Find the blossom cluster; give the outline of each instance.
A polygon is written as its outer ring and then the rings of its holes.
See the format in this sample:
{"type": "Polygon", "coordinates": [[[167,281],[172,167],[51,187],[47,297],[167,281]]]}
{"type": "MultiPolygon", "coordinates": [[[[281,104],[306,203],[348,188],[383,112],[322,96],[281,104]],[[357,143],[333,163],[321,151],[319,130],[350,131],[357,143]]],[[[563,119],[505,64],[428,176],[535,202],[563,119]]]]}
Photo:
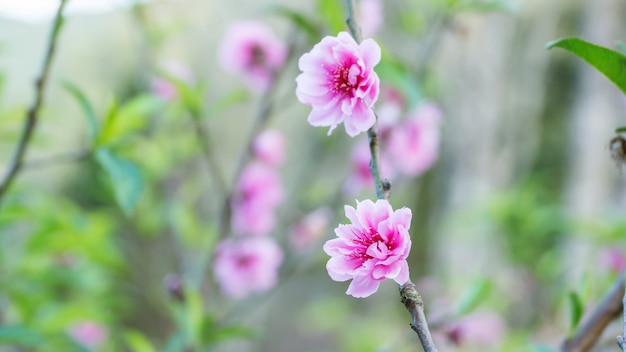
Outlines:
{"type": "MultiPolygon", "coordinates": [[[[241,298],[255,292],[264,292],[275,286],[278,281],[278,271],[283,259],[283,252],[274,239],[267,235],[276,227],[276,210],[284,198],[284,192],[277,167],[285,161],[284,137],[278,130],[266,130],[257,135],[252,144],[253,160],[246,165],[236,181],[230,204],[231,210],[230,222],[234,237],[222,240],[217,246],[213,263],[216,280],[225,294],[234,298],[241,298]]],[[[218,49],[218,62],[225,71],[237,75],[243,79],[251,91],[260,92],[269,88],[274,81],[276,73],[283,65],[287,57],[287,45],[276,37],[268,26],[260,22],[252,21],[240,21],[233,24],[228,28],[218,49]]]]}

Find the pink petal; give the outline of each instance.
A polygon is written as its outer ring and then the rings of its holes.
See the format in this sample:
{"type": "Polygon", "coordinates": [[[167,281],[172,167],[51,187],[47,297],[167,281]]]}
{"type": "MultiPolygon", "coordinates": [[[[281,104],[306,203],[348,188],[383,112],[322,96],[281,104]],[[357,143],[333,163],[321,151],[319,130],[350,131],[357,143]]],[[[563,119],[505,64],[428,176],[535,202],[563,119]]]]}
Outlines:
{"type": "Polygon", "coordinates": [[[351,295],[356,298],[364,298],[369,296],[376,292],[379,286],[380,281],[372,279],[369,275],[367,276],[359,276],[354,278],[348,288],[345,294],[351,295]]]}

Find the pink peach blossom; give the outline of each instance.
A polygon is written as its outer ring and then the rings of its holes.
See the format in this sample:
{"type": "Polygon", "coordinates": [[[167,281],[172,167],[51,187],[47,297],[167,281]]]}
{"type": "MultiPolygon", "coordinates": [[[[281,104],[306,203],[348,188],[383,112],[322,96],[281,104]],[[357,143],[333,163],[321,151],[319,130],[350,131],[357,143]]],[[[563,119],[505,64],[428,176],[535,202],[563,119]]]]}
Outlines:
{"type": "Polygon", "coordinates": [[[341,224],[334,230],[338,238],[327,241],[323,248],[326,253],[331,257],[326,266],[329,276],[336,281],[352,280],[345,294],[360,298],[369,296],[378,290],[380,282],[386,279],[392,279],[399,284],[403,284],[409,281],[409,269],[406,259],[409,253],[411,245],[409,231],[412,214],[409,208],[402,208],[394,211],[388,201],[379,199],[375,203],[370,200],[358,202],[356,209],[351,206],[345,205],[346,216],[352,224],[341,224]]]}
{"type": "Polygon", "coordinates": [[[293,227],[290,239],[291,247],[297,250],[302,251],[306,249],[325,234],[330,224],[333,214],[329,207],[322,207],[310,213],[297,222],[293,227]]]}
{"type": "Polygon", "coordinates": [[[381,51],[377,43],[371,39],[367,39],[359,44],[346,32],[340,32],[337,37],[326,36],[307,53],[302,56],[299,61],[299,68],[302,72],[296,79],[297,86],[296,93],[298,100],[303,103],[312,106],[312,110],[308,117],[308,122],[314,126],[330,126],[329,134],[343,121],[347,134],[352,137],[371,128],[376,120],[373,108],[379,93],[379,77],[373,69],[380,61],[381,51]]]}
{"type": "Polygon", "coordinates": [[[383,8],[381,0],[361,0],[359,4],[359,11],[360,15],[359,22],[361,26],[362,35],[367,38],[375,35],[383,23],[383,8]]]}
{"type": "Polygon", "coordinates": [[[618,247],[609,247],[604,249],[600,253],[600,261],[604,267],[615,273],[619,273],[625,269],[626,269],[626,256],[623,250],[618,247]]]}
{"type": "Polygon", "coordinates": [[[272,83],[275,72],[283,66],[287,57],[288,50],[286,44],[277,38],[265,23],[253,21],[241,21],[232,24],[227,30],[218,50],[218,61],[221,67],[227,72],[241,76],[246,82],[250,89],[254,91],[263,91],[272,83]]]}
{"type": "Polygon", "coordinates": [[[389,138],[388,150],[395,167],[404,174],[410,176],[416,176],[422,173],[432,166],[437,159],[439,154],[440,132],[439,132],[441,116],[441,112],[435,104],[427,103],[422,105],[414,112],[400,125],[393,129],[389,138]]]}
{"type": "Polygon", "coordinates": [[[216,279],[225,295],[235,298],[241,298],[251,293],[268,291],[278,283],[278,270],[283,259],[283,254],[280,248],[271,237],[249,237],[237,240],[227,238],[218,244],[214,261],[214,270],[216,279]]]}
{"type": "Polygon", "coordinates": [[[445,330],[446,335],[456,346],[468,346],[466,345],[489,347],[491,350],[501,344],[504,338],[506,328],[504,320],[501,316],[491,312],[480,312],[468,315],[448,325],[445,330]]]}
{"type": "Polygon", "coordinates": [[[255,139],[252,146],[254,156],[259,160],[271,165],[276,166],[283,164],[285,157],[285,141],[283,135],[277,130],[269,129],[260,133],[255,139]]]}
{"type": "Polygon", "coordinates": [[[237,183],[233,198],[231,203],[232,213],[232,224],[233,232],[237,234],[264,235],[270,232],[275,225],[275,209],[280,204],[284,197],[284,192],[278,172],[271,167],[257,162],[253,162],[244,169],[237,183]]]}
{"type": "Polygon", "coordinates": [[[107,337],[108,333],[107,329],[103,326],[95,322],[91,321],[83,321],[71,326],[68,330],[68,334],[78,343],[88,349],[95,349],[99,347],[104,341],[107,337]]]}

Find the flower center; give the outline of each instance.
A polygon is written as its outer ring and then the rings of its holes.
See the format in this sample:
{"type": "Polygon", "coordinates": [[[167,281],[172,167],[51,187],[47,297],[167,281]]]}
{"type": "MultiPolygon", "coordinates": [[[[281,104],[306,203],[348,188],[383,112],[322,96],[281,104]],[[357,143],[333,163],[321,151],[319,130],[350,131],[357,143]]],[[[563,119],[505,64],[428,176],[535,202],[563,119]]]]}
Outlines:
{"type": "Polygon", "coordinates": [[[267,59],[264,51],[263,48],[256,44],[251,47],[250,52],[251,52],[251,56],[250,60],[248,64],[249,67],[261,67],[261,68],[265,67],[267,59]]]}
{"type": "Polygon", "coordinates": [[[332,88],[335,93],[339,93],[352,96],[354,95],[354,90],[358,85],[359,78],[358,75],[360,71],[357,65],[352,65],[348,67],[346,66],[338,66],[333,73],[331,78],[332,82],[332,88]]]}

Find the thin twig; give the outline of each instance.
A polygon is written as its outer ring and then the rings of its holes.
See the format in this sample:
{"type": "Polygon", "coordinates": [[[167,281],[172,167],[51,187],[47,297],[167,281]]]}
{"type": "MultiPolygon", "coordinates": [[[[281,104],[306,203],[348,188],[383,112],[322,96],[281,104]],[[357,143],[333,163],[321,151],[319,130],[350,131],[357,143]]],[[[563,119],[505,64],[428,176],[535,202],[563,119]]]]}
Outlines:
{"type": "Polygon", "coordinates": [[[55,17],[46,54],[43,63],[42,71],[36,81],[35,86],[35,99],[32,105],[28,111],[26,119],[24,123],[23,130],[8,168],[4,177],[0,183],[0,201],[7,191],[18,174],[23,164],[23,160],[27,150],[32,135],[38,120],[39,113],[43,102],[45,88],[49,74],[50,68],[55,51],[57,39],[63,22],[63,10],[68,0],[61,0],[57,13],[55,17]]]}
{"type": "Polygon", "coordinates": [[[565,340],[561,347],[561,352],[580,352],[590,350],[596,342],[608,324],[617,317],[623,308],[622,299],[624,295],[624,287],[626,282],[624,273],[622,273],[603,298],[597,307],[585,321],[581,325],[575,335],[565,340]]]}
{"type": "MultiPolygon", "coordinates": [[[[623,335],[621,335],[616,338],[618,346],[620,347],[622,351],[626,351],[626,300],[626,289],[622,300],[623,314],[623,335]]],[[[624,288],[624,283],[623,286],[624,288]]]]}
{"type": "MultiPolygon", "coordinates": [[[[401,301],[410,313],[413,319],[411,326],[418,336],[425,352],[437,352],[437,349],[432,338],[424,312],[424,303],[415,286],[411,281],[409,281],[400,287],[401,301]]],[[[371,157],[370,162],[370,170],[374,179],[377,197],[379,199],[389,199],[391,192],[391,185],[389,181],[381,179],[380,158],[380,149],[378,135],[377,124],[375,123],[368,131],[369,144],[371,157]]],[[[354,0],[346,0],[347,16],[346,22],[350,32],[357,43],[361,42],[361,32],[354,15],[355,11],[355,5],[354,0]]]]}
{"type": "Polygon", "coordinates": [[[208,167],[209,173],[211,173],[216,183],[216,188],[218,188],[221,195],[225,195],[227,191],[227,187],[225,179],[221,172],[213,151],[209,134],[208,134],[198,116],[192,116],[192,118],[196,135],[201,147],[203,155],[208,167]]]}
{"type": "Polygon", "coordinates": [[[401,301],[411,314],[413,321],[410,325],[419,337],[425,352],[437,352],[436,348],[428,327],[423,309],[424,305],[423,301],[414,284],[410,281],[400,287],[401,301]]]}

